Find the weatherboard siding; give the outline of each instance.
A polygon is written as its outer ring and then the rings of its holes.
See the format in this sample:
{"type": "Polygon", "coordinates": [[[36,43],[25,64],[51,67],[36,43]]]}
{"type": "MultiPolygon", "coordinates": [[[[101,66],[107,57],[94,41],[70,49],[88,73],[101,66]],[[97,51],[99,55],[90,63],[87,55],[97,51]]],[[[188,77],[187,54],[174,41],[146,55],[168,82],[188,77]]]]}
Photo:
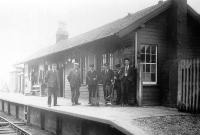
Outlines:
{"type": "Polygon", "coordinates": [[[144,27],[138,30],[138,51],[139,53],[140,45],[157,45],[157,83],[156,85],[146,86],[144,84],[143,91],[143,102],[142,100],[143,105],[160,105],[161,103],[162,94],[162,90],[168,87],[168,71],[166,67],[165,69],[165,61],[167,58],[167,23],[166,25],[167,19],[167,11],[165,11],[165,12],[161,14],[144,24],[144,27]]]}

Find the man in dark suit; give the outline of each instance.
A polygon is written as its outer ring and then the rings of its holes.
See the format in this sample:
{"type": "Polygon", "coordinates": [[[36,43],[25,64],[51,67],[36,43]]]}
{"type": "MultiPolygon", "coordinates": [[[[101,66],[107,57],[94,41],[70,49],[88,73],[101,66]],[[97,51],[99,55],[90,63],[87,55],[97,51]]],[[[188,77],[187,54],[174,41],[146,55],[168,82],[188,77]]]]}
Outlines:
{"type": "Polygon", "coordinates": [[[120,64],[116,64],[115,67],[116,69],[114,71],[114,90],[115,90],[117,95],[116,100],[116,104],[120,104],[121,94],[121,82],[119,76],[119,74],[121,66],[120,64]]]}
{"type": "Polygon", "coordinates": [[[45,81],[46,80],[48,91],[48,104],[49,108],[51,105],[51,101],[53,96],[54,101],[53,99],[54,102],[53,105],[56,106],[57,104],[57,96],[58,92],[60,89],[60,85],[59,74],[57,70],[57,66],[56,64],[52,64],[52,69],[47,71],[46,77],[45,81]]]}
{"type": "Polygon", "coordinates": [[[130,66],[130,62],[129,58],[125,58],[124,61],[124,67],[122,67],[120,72],[119,75],[121,82],[121,105],[123,106],[128,104],[128,92],[132,89],[132,85],[133,86],[135,81],[136,75],[134,71],[134,68],[130,66]]]}
{"type": "Polygon", "coordinates": [[[79,65],[78,63],[74,63],[74,68],[70,72],[68,76],[68,80],[70,84],[71,90],[71,97],[72,105],[80,105],[80,102],[79,104],[78,99],[80,95],[80,91],[81,81],[80,74],[79,65]]]}
{"type": "Polygon", "coordinates": [[[94,69],[94,64],[90,64],[92,65],[89,65],[90,69],[91,70],[87,72],[86,79],[86,84],[88,85],[89,97],[89,104],[95,104],[91,102],[91,98],[97,98],[97,91],[98,93],[97,88],[97,81],[98,83],[97,77],[97,73],[94,69]]]}
{"type": "Polygon", "coordinates": [[[104,66],[104,70],[103,70],[101,75],[102,77],[103,87],[104,95],[105,103],[106,105],[108,101],[111,94],[112,85],[114,78],[114,72],[109,68],[109,64],[107,63],[105,63],[104,66]]]}

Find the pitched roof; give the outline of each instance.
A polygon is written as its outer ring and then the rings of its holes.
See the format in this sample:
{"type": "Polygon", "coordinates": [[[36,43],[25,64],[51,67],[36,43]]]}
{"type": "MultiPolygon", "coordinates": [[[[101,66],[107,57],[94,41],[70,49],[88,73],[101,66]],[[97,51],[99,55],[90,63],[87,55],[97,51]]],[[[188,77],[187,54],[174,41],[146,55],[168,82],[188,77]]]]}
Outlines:
{"type": "Polygon", "coordinates": [[[56,53],[75,47],[83,45],[87,43],[95,41],[99,39],[107,38],[114,35],[118,34],[121,31],[127,27],[131,25],[137,24],[138,22],[139,21],[145,17],[149,16],[153,13],[158,12],[162,12],[162,9],[166,9],[166,7],[168,7],[170,2],[169,1],[165,1],[149,7],[137,12],[133,14],[129,14],[123,18],[119,19],[115,21],[102,26],[98,28],[92,30],[69,39],[63,40],[53,45],[40,50],[36,53],[34,54],[30,57],[23,61],[24,62],[26,62],[43,57],[49,55],[56,53]]]}

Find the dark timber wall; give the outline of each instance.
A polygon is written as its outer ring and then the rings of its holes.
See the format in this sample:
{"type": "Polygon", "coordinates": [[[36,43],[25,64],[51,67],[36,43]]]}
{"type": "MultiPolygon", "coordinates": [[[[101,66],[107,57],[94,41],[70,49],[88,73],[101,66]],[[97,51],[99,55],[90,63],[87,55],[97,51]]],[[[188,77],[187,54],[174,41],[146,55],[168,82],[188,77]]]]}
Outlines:
{"type": "Polygon", "coordinates": [[[167,80],[168,82],[167,74],[168,72],[166,68],[164,67],[165,61],[167,58],[167,18],[168,12],[164,12],[151,20],[145,24],[145,27],[138,30],[138,49],[140,49],[140,45],[157,45],[157,63],[157,81],[158,81],[156,85],[147,85],[149,86],[144,85],[143,90],[143,105],[160,105],[161,103],[161,98],[162,86],[164,89],[165,85],[168,85],[167,80]]]}

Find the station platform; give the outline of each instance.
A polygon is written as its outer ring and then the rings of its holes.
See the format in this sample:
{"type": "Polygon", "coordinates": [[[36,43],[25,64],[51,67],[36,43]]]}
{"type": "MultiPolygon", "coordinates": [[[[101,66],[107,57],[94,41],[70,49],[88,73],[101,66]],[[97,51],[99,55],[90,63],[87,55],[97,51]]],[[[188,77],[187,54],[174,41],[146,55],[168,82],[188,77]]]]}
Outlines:
{"type": "MultiPolygon", "coordinates": [[[[71,104],[71,100],[67,98],[58,98],[58,106],[54,106],[50,107],[47,106],[47,97],[29,96],[25,96],[20,94],[6,93],[0,93],[0,100],[3,101],[8,102],[12,104],[16,104],[28,106],[34,108],[43,110],[54,113],[58,113],[69,117],[78,118],[82,119],[96,122],[108,125],[113,128],[117,129],[118,130],[122,133],[126,135],[143,135],[148,134],[133,124],[133,120],[136,119],[147,117],[161,116],[174,115],[185,115],[185,113],[181,113],[176,110],[178,109],[159,106],[134,107],[130,106],[131,107],[125,107],[100,104],[100,106],[94,106],[88,105],[88,101],[86,100],[81,99],[78,101],[82,104],[80,105],[72,106],[71,104]]],[[[0,104],[2,109],[3,108],[1,104],[0,104]]],[[[40,119],[40,123],[42,123],[41,121],[40,119]]],[[[4,109],[5,111],[5,106],[4,109]]]]}

